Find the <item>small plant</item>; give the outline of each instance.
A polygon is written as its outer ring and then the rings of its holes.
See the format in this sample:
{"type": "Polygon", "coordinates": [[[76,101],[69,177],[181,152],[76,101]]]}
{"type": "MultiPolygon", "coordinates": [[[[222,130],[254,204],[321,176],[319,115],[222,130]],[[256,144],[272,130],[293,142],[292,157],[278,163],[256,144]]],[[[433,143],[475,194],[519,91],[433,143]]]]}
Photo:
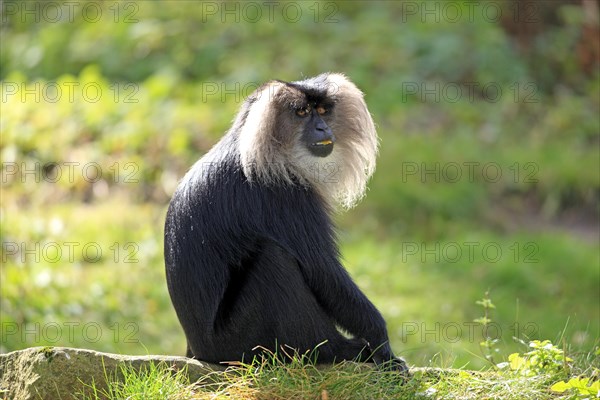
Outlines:
{"type": "Polygon", "coordinates": [[[590,378],[576,377],[568,380],[568,382],[560,381],[551,386],[551,390],[558,393],[563,393],[567,391],[571,391],[576,393],[580,395],[586,395],[592,398],[600,398],[600,381],[595,381],[590,384],[590,378]]]}
{"type": "Polygon", "coordinates": [[[532,350],[522,355],[518,353],[511,353],[508,358],[508,363],[504,363],[500,365],[502,367],[509,366],[511,370],[516,372],[521,375],[526,376],[533,376],[543,374],[550,374],[554,375],[568,372],[569,363],[574,360],[564,355],[564,351],[556,347],[548,340],[541,341],[537,340],[533,340],[528,345],[532,350]]]}
{"type": "Polygon", "coordinates": [[[489,291],[486,291],[483,299],[476,301],[476,304],[482,306],[484,311],[484,316],[473,320],[475,322],[481,324],[483,327],[483,332],[484,340],[479,345],[484,357],[496,368],[496,364],[493,358],[493,354],[499,352],[499,349],[495,346],[498,341],[498,339],[491,338],[488,333],[489,327],[492,321],[490,317],[490,311],[496,308],[489,296],[489,291]]]}

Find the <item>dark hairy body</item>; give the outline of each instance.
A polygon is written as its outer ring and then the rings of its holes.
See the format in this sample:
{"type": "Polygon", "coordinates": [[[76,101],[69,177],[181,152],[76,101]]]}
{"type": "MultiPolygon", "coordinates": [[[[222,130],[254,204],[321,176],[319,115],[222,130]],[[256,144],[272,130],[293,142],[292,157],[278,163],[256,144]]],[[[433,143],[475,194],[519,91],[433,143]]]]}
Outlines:
{"type": "Polygon", "coordinates": [[[315,185],[301,184],[301,178],[291,173],[288,180],[270,181],[250,178],[239,151],[240,133],[254,104],[252,100],[245,103],[232,128],[218,144],[192,167],[175,193],[168,210],[165,228],[165,256],[168,286],[172,301],[188,342],[188,356],[211,362],[249,361],[266,349],[279,354],[311,353],[318,363],[348,360],[383,362],[390,361],[396,369],[405,370],[405,364],[392,354],[383,317],[352,280],[341,264],[331,217],[331,207],[315,185]],[[341,334],[338,326],[353,337],[341,334]]]}

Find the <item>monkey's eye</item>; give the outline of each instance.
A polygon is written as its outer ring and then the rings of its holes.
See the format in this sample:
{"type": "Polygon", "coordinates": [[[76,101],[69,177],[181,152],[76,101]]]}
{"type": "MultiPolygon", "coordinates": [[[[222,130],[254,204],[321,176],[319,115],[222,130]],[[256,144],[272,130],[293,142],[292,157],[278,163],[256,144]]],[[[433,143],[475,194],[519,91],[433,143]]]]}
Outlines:
{"type": "Polygon", "coordinates": [[[318,106],[316,109],[316,110],[319,115],[323,115],[327,113],[329,111],[323,106],[318,106]]]}
{"type": "Polygon", "coordinates": [[[297,115],[301,117],[303,117],[307,116],[310,112],[310,107],[308,106],[306,107],[301,109],[297,109],[296,112],[297,115]]]}

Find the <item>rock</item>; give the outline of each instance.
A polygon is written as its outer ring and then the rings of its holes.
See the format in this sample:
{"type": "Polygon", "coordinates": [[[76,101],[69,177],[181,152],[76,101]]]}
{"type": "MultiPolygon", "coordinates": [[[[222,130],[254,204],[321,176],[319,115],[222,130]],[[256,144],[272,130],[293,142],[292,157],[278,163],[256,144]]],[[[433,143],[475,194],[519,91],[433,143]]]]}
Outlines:
{"type": "Polygon", "coordinates": [[[214,371],[221,371],[225,369],[223,366],[205,363],[184,357],[160,356],[129,356],[98,352],[91,350],[60,347],[35,347],[0,355],[0,398],[24,400],[33,399],[60,399],[64,400],[80,398],[82,393],[90,393],[90,386],[93,382],[99,391],[107,389],[106,377],[118,379],[122,377],[120,373],[122,366],[132,366],[137,369],[144,366],[148,367],[152,362],[156,365],[160,363],[172,368],[177,371],[183,368],[190,382],[194,382],[214,371]]]}

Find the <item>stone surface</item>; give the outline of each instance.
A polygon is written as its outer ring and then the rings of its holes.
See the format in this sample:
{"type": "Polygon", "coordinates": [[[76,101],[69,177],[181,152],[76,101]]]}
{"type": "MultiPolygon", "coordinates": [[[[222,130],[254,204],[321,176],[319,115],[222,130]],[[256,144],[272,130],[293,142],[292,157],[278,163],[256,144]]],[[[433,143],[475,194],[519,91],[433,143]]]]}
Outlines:
{"type": "Polygon", "coordinates": [[[120,377],[121,367],[130,365],[138,369],[143,366],[149,366],[151,362],[156,364],[163,363],[176,371],[184,368],[190,381],[194,382],[212,372],[224,370],[223,366],[205,363],[184,357],[160,356],[129,356],[99,352],[90,350],[60,347],[35,347],[0,355],[0,398],[24,400],[33,399],[58,399],[67,400],[80,398],[82,393],[89,393],[90,386],[93,381],[99,390],[106,389],[106,377],[120,377]]]}

